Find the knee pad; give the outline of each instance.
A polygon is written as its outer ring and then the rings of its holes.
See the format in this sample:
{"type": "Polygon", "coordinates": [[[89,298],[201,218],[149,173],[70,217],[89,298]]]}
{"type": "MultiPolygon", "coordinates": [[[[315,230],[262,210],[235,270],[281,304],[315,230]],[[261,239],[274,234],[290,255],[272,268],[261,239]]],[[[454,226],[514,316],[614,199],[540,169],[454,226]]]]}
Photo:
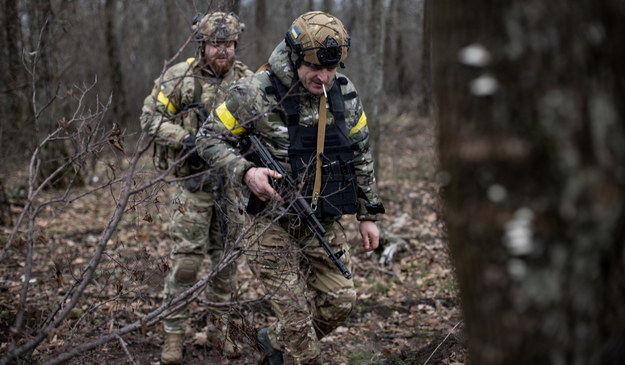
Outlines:
{"type": "Polygon", "coordinates": [[[197,260],[190,258],[181,258],[176,261],[174,268],[174,278],[179,282],[183,284],[191,284],[195,282],[199,268],[200,262],[197,260]]]}

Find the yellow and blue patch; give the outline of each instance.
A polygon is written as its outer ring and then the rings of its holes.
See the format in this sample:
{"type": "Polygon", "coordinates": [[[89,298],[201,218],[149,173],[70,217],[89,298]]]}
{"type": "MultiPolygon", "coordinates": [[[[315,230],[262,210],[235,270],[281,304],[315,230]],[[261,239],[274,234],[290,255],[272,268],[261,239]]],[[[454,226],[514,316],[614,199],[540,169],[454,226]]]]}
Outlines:
{"type": "Polygon", "coordinates": [[[291,29],[291,33],[296,40],[301,33],[301,32],[297,26],[293,26],[291,29]]]}

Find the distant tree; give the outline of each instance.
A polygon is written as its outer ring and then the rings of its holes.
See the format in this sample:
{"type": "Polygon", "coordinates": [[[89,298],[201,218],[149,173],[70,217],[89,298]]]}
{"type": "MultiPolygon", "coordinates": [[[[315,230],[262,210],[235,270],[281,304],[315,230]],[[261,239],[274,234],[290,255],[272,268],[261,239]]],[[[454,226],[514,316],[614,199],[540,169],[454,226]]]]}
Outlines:
{"type": "Polygon", "coordinates": [[[112,119],[119,124],[122,121],[126,121],[128,114],[127,97],[125,89],[125,84],[122,72],[122,65],[120,51],[120,45],[116,35],[116,21],[117,15],[116,8],[117,0],[106,0],[104,4],[105,28],[106,52],[108,60],[108,72],[111,82],[113,98],[112,111],[112,119]]]}
{"type": "Polygon", "coordinates": [[[231,11],[236,13],[239,14],[240,10],[240,0],[230,0],[229,2],[228,11],[231,11]]]}
{"type": "Polygon", "coordinates": [[[425,0],[419,0],[419,5],[421,9],[419,18],[417,23],[421,24],[421,35],[418,45],[421,63],[421,71],[419,74],[419,78],[417,81],[419,86],[418,90],[419,101],[417,109],[420,116],[425,117],[430,116],[432,87],[431,82],[432,75],[431,64],[431,40],[432,36],[431,31],[431,21],[430,16],[427,15],[429,6],[427,5],[429,2],[425,0]]]}
{"type": "Polygon", "coordinates": [[[621,0],[567,2],[562,0],[549,1],[466,2],[431,0],[432,18],[434,85],[440,140],[448,234],[462,300],[470,363],[483,365],[500,364],[621,364],[625,358],[625,72],[625,7],[621,0]]]}
{"type": "Polygon", "coordinates": [[[16,155],[16,145],[26,146],[30,136],[25,136],[23,127],[26,120],[27,100],[25,96],[26,82],[23,67],[21,63],[22,58],[21,24],[16,0],[6,0],[3,4],[2,24],[1,53],[0,63],[6,67],[0,74],[0,102],[0,112],[6,122],[0,124],[0,151],[2,156],[16,155]],[[14,145],[11,141],[19,142],[14,145]]]}
{"type": "Polygon", "coordinates": [[[373,149],[375,164],[379,163],[378,150],[376,147],[379,143],[379,125],[380,111],[383,100],[384,58],[384,43],[386,27],[385,6],[383,0],[371,0],[368,2],[369,8],[368,14],[370,14],[368,32],[368,49],[371,51],[369,55],[370,64],[369,67],[371,71],[367,80],[367,90],[364,100],[364,107],[368,114],[368,121],[373,149]]]}
{"type": "MultiPolygon", "coordinates": [[[[334,7],[334,1],[332,0],[323,0],[323,6],[322,11],[324,11],[329,13],[333,13],[334,7]]],[[[312,10],[312,7],[311,8],[312,10]]]]}
{"type": "MultiPolygon", "coordinates": [[[[259,34],[263,35],[267,34],[267,4],[266,0],[257,0],[255,8],[255,21],[256,27],[255,31],[259,34]]],[[[264,42],[255,42],[256,54],[259,55],[263,55],[264,59],[257,61],[257,64],[260,65],[264,64],[268,55],[264,55],[266,46],[264,42]]]]}

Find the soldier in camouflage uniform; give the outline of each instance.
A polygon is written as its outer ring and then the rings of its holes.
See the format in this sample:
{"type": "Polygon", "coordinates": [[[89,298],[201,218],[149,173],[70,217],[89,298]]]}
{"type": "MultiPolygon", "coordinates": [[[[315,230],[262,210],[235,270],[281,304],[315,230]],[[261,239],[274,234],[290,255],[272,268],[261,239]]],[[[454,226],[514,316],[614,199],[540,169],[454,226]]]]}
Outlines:
{"type": "MultiPolygon", "coordinates": [[[[230,232],[237,229],[233,226],[242,222],[233,204],[216,204],[217,197],[233,198],[223,190],[219,189],[215,179],[209,176],[204,163],[195,151],[195,136],[202,121],[202,117],[223,101],[226,86],[241,78],[253,74],[246,66],[234,57],[239,34],[244,27],[234,13],[216,12],[205,16],[198,14],[193,23],[194,37],[200,44],[196,57],[177,64],[168,69],[162,78],[155,81],[156,88],[145,100],[141,117],[141,125],[155,140],[155,164],[162,169],[166,169],[182,157],[186,157],[182,163],[178,162],[174,170],[175,176],[181,178],[193,175],[179,183],[175,210],[171,224],[171,234],[175,241],[171,254],[172,265],[164,284],[165,302],[170,300],[194,284],[203,259],[207,253],[213,264],[217,263],[222,253],[225,240],[223,229],[219,229],[217,215],[227,215],[230,232]]],[[[161,363],[166,364],[181,363],[186,320],[189,316],[189,309],[184,309],[164,320],[165,339],[161,354],[161,363]]],[[[235,285],[234,275],[236,268],[233,264],[230,269],[222,270],[213,280],[207,290],[208,300],[220,302],[230,301],[235,285]]],[[[221,339],[218,345],[228,357],[240,356],[238,346],[224,334],[216,333],[221,339]]],[[[217,323],[227,323],[223,311],[216,311],[217,323]]]]}
{"type": "Polygon", "coordinates": [[[328,202],[342,190],[329,183],[322,191],[316,213],[327,231],[326,238],[335,253],[342,249],[346,252],[341,258],[347,267],[351,268],[351,257],[344,232],[338,221],[342,214],[355,213],[360,223],[359,228],[364,249],[369,252],[378,246],[379,234],[376,222],[384,211],[377,192],[371,152],[369,148],[367,121],[360,99],[352,82],[336,71],[346,57],[351,42],[340,20],[322,12],[311,12],[302,15],[295,20],[281,43],[275,48],[268,61],[267,69],[251,77],[242,79],[229,89],[224,103],[214,109],[197,136],[198,149],[210,168],[227,169],[230,178],[243,183],[249,191],[267,204],[263,214],[255,217],[255,236],[247,253],[248,262],[269,296],[277,321],[257,332],[258,342],[269,364],[323,364],[319,340],[346,320],[357,298],[353,280],[344,278],[301,220],[290,216],[281,198],[268,181],[281,178],[277,172],[255,165],[244,158],[236,143],[247,134],[255,134],[284,169],[293,175],[299,159],[312,156],[312,165],[316,159],[317,127],[322,112],[327,120],[324,155],[341,149],[349,157],[342,161],[329,159],[324,162],[323,176],[333,166],[345,166],[344,186],[354,184],[354,194],[332,202],[345,208],[339,211],[333,209],[328,202]],[[303,155],[291,146],[303,144],[298,133],[314,141],[303,155]],[[288,91],[284,96],[276,89],[288,91]],[[291,128],[298,131],[291,136],[291,128]]]}

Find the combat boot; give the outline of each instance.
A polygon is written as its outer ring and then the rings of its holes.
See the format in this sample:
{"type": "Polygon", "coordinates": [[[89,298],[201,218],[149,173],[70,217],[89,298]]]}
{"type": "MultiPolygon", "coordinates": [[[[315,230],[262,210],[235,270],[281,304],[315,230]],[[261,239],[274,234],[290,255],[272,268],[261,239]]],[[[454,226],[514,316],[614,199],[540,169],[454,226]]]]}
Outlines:
{"type": "Polygon", "coordinates": [[[263,328],[258,331],[257,336],[257,341],[260,347],[260,349],[264,355],[264,359],[267,361],[268,365],[283,365],[283,355],[281,351],[274,349],[269,338],[267,328],[263,328]]]}
{"type": "Polygon", "coordinates": [[[184,334],[166,333],[164,343],[161,350],[161,364],[182,364],[183,354],[184,334]]]}

